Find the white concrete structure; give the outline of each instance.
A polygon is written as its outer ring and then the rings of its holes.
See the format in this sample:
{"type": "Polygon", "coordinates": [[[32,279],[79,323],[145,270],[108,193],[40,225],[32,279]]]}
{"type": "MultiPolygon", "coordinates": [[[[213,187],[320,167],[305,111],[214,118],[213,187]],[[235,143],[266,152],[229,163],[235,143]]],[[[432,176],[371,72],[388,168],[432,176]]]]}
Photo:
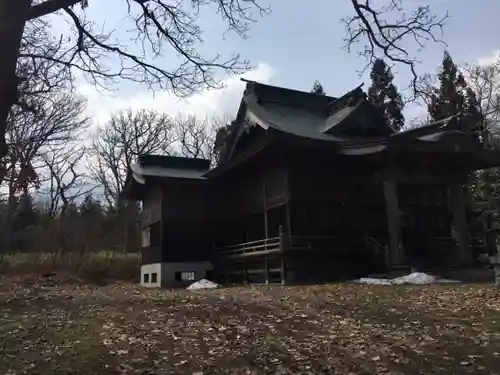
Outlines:
{"type": "Polygon", "coordinates": [[[189,285],[196,281],[203,279],[211,279],[211,273],[213,269],[211,262],[191,262],[187,263],[160,263],[146,264],[141,266],[141,285],[145,287],[177,287],[189,285]]]}

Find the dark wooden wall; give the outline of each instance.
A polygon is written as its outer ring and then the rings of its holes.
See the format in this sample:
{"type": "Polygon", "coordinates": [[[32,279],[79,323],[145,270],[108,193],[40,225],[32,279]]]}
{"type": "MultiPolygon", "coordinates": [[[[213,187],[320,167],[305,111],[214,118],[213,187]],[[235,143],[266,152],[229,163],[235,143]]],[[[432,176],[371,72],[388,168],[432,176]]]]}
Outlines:
{"type": "Polygon", "coordinates": [[[205,180],[169,180],[162,187],[162,218],[166,220],[202,220],[204,214],[207,195],[206,194],[205,180]]]}
{"type": "Polygon", "coordinates": [[[160,187],[152,187],[149,191],[142,203],[143,204],[142,221],[142,226],[144,227],[161,220],[162,212],[161,208],[162,192],[160,187]]]}
{"type": "Polygon", "coordinates": [[[287,192],[287,179],[285,167],[277,156],[268,155],[268,158],[258,158],[253,164],[238,167],[226,174],[209,182],[210,188],[210,216],[220,219],[229,218],[236,218],[257,213],[262,213],[266,206],[274,205],[278,202],[282,203],[286,200],[287,192]]]}
{"type": "Polygon", "coordinates": [[[288,198],[288,184],[286,166],[278,148],[269,153],[260,155],[254,159],[251,164],[242,165],[209,182],[209,197],[208,216],[213,229],[215,242],[222,246],[265,238],[267,232],[269,236],[276,231],[277,226],[283,223],[284,212],[273,210],[285,204],[288,198]],[[272,216],[266,227],[265,211],[272,211],[272,216]]]}
{"type": "Polygon", "coordinates": [[[205,221],[207,196],[206,181],[200,180],[176,180],[172,179],[161,182],[157,182],[151,193],[144,201],[145,211],[149,211],[146,215],[145,223],[149,226],[151,247],[143,250],[143,258],[145,263],[152,262],[177,262],[204,261],[210,259],[211,244],[210,233],[205,221]]]}

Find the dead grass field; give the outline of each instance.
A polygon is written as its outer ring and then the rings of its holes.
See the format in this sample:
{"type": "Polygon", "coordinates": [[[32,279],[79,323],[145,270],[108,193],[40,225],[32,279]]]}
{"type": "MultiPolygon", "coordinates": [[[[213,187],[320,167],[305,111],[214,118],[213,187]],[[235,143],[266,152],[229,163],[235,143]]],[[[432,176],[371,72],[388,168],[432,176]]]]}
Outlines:
{"type": "Polygon", "coordinates": [[[116,284],[103,287],[69,284],[48,287],[33,280],[0,278],[0,374],[294,374],[500,374],[500,293],[492,287],[483,285],[400,287],[349,285],[294,287],[245,287],[192,292],[186,291],[146,290],[132,284],[116,284]]]}

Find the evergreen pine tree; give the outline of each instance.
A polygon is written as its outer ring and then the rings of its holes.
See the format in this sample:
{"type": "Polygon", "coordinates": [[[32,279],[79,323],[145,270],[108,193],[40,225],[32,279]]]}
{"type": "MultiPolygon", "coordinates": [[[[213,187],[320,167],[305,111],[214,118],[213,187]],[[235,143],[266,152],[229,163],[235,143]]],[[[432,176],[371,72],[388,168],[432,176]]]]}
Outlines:
{"type": "Polygon", "coordinates": [[[99,201],[90,193],[85,195],[85,196],[79,207],[81,217],[86,218],[90,218],[91,220],[102,219],[104,211],[99,201]]]}
{"type": "Polygon", "coordinates": [[[313,87],[311,91],[311,93],[319,95],[326,95],[325,91],[324,91],[323,87],[319,81],[317,80],[316,80],[313,85],[313,87]]]}
{"type": "Polygon", "coordinates": [[[469,127],[462,130],[473,132],[477,134],[478,130],[476,125],[482,123],[480,116],[479,104],[474,92],[468,87],[464,77],[453,61],[449,53],[445,50],[441,70],[438,77],[440,83],[439,88],[435,88],[431,96],[428,108],[429,116],[432,121],[437,121],[461,113],[467,120],[462,123],[469,127]]]}
{"type": "Polygon", "coordinates": [[[391,128],[395,130],[400,130],[404,124],[404,116],[402,112],[404,107],[404,104],[402,98],[393,82],[394,77],[390,69],[382,59],[376,59],[373,65],[370,76],[372,81],[372,84],[368,91],[368,99],[381,113],[391,128]]]}

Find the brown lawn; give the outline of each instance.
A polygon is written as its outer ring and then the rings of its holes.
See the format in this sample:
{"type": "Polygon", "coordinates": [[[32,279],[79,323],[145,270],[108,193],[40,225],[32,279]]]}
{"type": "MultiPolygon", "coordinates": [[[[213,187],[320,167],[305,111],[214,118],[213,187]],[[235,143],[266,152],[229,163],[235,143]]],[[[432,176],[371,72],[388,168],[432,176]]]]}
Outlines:
{"type": "Polygon", "coordinates": [[[188,291],[146,290],[132,284],[117,284],[104,287],[72,284],[45,287],[32,281],[0,279],[0,374],[303,374],[487,374],[500,373],[500,292],[489,286],[480,285],[404,286],[392,287],[384,286],[338,285],[298,287],[244,287],[192,292],[188,291]]]}

